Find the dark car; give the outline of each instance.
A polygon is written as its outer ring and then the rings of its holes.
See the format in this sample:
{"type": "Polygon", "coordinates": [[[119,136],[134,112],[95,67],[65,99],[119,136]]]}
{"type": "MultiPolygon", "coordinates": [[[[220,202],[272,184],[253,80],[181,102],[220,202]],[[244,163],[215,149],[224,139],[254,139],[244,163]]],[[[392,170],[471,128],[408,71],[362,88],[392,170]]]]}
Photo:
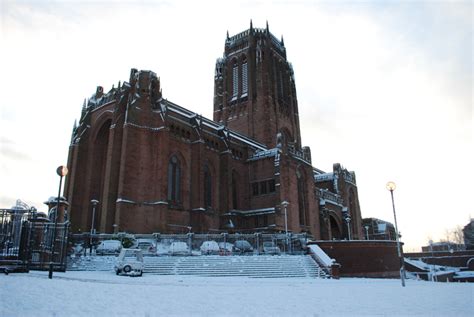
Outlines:
{"type": "Polygon", "coordinates": [[[253,252],[253,248],[249,242],[245,240],[236,240],[233,247],[233,252],[236,253],[251,253],[253,252]]]}

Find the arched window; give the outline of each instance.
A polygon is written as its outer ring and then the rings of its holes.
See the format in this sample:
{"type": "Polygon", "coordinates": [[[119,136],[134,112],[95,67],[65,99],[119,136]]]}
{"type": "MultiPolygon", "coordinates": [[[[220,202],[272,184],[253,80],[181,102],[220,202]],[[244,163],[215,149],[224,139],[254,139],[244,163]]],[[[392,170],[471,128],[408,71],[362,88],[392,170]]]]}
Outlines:
{"type": "Polygon", "coordinates": [[[234,170],[232,173],[231,185],[232,189],[232,208],[236,210],[238,209],[238,198],[237,183],[238,185],[237,176],[234,170]]]}
{"type": "Polygon", "coordinates": [[[204,207],[207,209],[212,207],[212,180],[211,175],[209,169],[207,165],[205,165],[204,168],[204,207]]]}
{"type": "Polygon", "coordinates": [[[242,97],[243,97],[247,96],[248,92],[248,66],[246,58],[244,56],[242,63],[242,97]]]}
{"type": "Polygon", "coordinates": [[[181,186],[180,187],[181,177],[181,169],[179,161],[176,156],[172,156],[169,162],[168,169],[168,200],[175,203],[180,202],[181,198],[180,192],[181,186]]]}
{"type": "Polygon", "coordinates": [[[232,77],[232,99],[236,99],[238,95],[239,85],[239,83],[238,78],[239,80],[238,71],[238,63],[236,59],[233,64],[232,77]]]}
{"type": "Polygon", "coordinates": [[[308,219],[306,201],[306,194],[305,179],[303,174],[302,174],[298,169],[296,173],[297,177],[297,181],[298,199],[299,217],[300,225],[308,225],[308,219]]]}

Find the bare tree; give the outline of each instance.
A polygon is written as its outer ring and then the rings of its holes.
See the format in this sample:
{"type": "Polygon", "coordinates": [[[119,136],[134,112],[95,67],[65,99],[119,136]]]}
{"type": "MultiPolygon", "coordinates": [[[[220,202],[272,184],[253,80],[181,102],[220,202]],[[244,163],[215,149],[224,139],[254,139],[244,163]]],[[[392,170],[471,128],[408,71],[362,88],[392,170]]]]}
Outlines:
{"type": "Polygon", "coordinates": [[[463,229],[462,227],[458,225],[452,230],[451,231],[451,241],[457,244],[464,244],[464,238],[463,229]]]}

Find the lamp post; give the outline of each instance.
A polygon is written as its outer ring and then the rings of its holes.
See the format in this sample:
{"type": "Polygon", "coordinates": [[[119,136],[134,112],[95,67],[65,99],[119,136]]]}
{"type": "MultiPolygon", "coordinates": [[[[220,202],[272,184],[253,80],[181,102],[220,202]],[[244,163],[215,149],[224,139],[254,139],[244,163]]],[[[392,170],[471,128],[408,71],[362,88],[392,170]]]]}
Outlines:
{"type": "Polygon", "coordinates": [[[431,258],[432,262],[430,267],[431,277],[431,281],[433,282],[437,281],[436,276],[436,269],[433,261],[434,255],[433,244],[433,240],[430,239],[429,242],[431,254],[431,258]]]}
{"type": "Polygon", "coordinates": [[[96,206],[98,205],[99,201],[95,199],[92,199],[91,202],[93,210],[92,213],[91,229],[90,234],[90,254],[92,254],[92,244],[93,240],[92,235],[95,234],[95,216],[96,206]]]}
{"type": "Polygon", "coordinates": [[[387,190],[389,190],[391,194],[392,206],[394,215],[396,242],[397,240],[397,247],[398,255],[400,263],[400,274],[402,286],[405,287],[404,265],[404,261],[402,255],[400,243],[399,238],[399,234],[396,215],[394,201],[394,197],[393,193],[396,188],[395,182],[389,181],[386,185],[387,190]]]}
{"type": "Polygon", "coordinates": [[[286,201],[281,202],[281,206],[282,205],[284,209],[285,223],[285,231],[286,243],[286,247],[287,251],[289,249],[288,244],[288,231],[287,214],[287,207],[289,204],[289,202],[285,200],[286,201]]]}
{"type": "Polygon", "coordinates": [[[350,226],[351,218],[348,214],[345,218],[346,224],[347,224],[348,236],[349,242],[351,239],[351,233],[350,226]]]}
{"type": "Polygon", "coordinates": [[[62,178],[67,175],[68,171],[67,167],[65,166],[59,166],[56,171],[57,173],[60,177],[59,188],[58,193],[56,210],[54,214],[54,225],[51,244],[51,251],[49,267],[49,272],[48,276],[51,280],[53,276],[53,267],[54,253],[56,234],[58,217],[60,202],[60,198],[62,183],[62,178]]]}
{"type": "Polygon", "coordinates": [[[343,207],[342,211],[344,215],[344,219],[347,225],[348,237],[349,242],[351,239],[351,235],[350,224],[351,218],[349,214],[348,208],[347,207],[343,207]]]}
{"type": "Polygon", "coordinates": [[[367,225],[365,226],[364,226],[366,233],[366,240],[369,240],[369,236],[368,232],[369,226],[367,225]]]}

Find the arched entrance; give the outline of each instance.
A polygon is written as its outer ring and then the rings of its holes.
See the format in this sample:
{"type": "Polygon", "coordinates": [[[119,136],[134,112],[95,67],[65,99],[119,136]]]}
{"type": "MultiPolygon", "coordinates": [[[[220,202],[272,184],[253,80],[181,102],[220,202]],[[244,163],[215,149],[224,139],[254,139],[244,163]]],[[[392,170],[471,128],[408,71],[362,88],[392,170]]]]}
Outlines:
{"type": "Polygon", "coordinates": [[[334,217],[335,216],[330,215],[329,218],[331,231],[331,235],[332,239],[340,240],[342,238],[342,234],[341,229],[337,221],[334,217]]]}
{"type": "MultiPolygon", "coordinates": [[[[93,144],[93,149],[91,165],[92,166],[90,194],[89,201],[93,199],[98,200],[100,204],[96,210],[94,222],[94,228],[98,231],[105,225],[101,223],[102,217],[102,207],[104,203],[102,200],[104,192],[105,173],[106,167],[109,138],[109,133],[111,124],[111,120],[106,120],[97,133],[96,137],[93,144]]],[[[92,212],[90,212],[89,226],[91,225],[92,217],[92,212]]],[[[106,219],[106,221],[111,221],[111,219],[106,219]]]]}

